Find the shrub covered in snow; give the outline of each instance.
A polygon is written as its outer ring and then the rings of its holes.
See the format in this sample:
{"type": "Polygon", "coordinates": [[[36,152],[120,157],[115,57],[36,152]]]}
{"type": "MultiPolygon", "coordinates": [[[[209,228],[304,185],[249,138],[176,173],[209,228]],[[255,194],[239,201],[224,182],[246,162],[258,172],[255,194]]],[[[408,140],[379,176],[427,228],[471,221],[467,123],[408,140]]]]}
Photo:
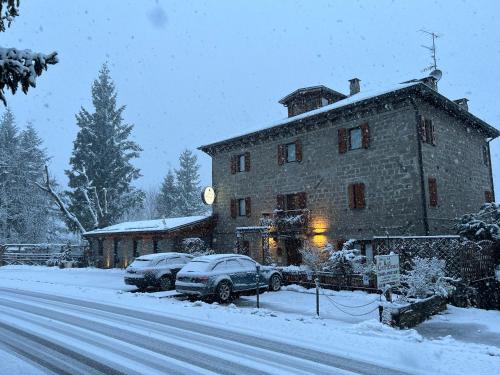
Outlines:
{"type": "Polygon", "coordinates": [[[471,240],[487,240],[500,241],[500,206],[495,203],[487,203],[482,206],[479,212],[462,216],[459,223],[456,225],[456,229],[459,235],[463,236],[471,240]]]}
{"type": "Polygon", "coordinates": [[[446,298],[454,288],[449,282],[453,280],[445,276],[445,261],[435,258],[423,258],[416,256],[413,261],[412,269],[401,276],[402,283],[405,285],[404,290],[407,297],[425,298],[431,295],[438,295],[446,298]]]}
{"type": "Polygon", "coordinates": [[[302,264],[308,267],[312,270],[317,272],[319,271],[323,271],[327,266],[329,258],[333,250],[332,246],[329,243],[325,248],[320,248],[312,246],[308,241],[305,241],[303,246],[298,250],[302,257],[302,264]]]}
{"type": "Polygon", "coordinates": [[[182,240],[182,245],[183,251],[194,256],[199,256],[213,254],[214,252],[208,248],[203,240],[197,237],[192,237],[194,238],[186,238],[182,240]]]}

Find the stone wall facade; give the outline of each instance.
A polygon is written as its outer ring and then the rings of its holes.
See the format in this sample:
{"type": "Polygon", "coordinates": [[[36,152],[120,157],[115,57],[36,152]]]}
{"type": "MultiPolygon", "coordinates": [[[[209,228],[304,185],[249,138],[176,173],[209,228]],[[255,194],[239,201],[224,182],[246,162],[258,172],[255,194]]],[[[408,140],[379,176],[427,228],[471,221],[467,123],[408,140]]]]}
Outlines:
{"type": "MultiPolygon", "coordinates": [[[[277,195],[305,192],[310,219],[304,231],[296,236],[301,240],[308,239],[315,245],[320,246],[345,239],[371,240],[373,236],[388,235],[428,235],[453,233],[453,219],[465,213],[476,211],[485,201],[485,191],[493,191],[490,168],[482,161],[486,135],[424,100],[396,97],[391,99],[361,106],[351,110],[308,117],[272,134],[246,141],[230,142],[210,153],[212,157],[212,180],[217,196],[212,209],[218,220],[214,233],[214,249],[219,252],[233,251],[236,240],[236,227],[259,226],[262,213],[271,212],[277,207],[277,195]],[[369,125],[369,147],[339,152],[339,128],[350,129],[363,125],[369,125]],[[300,162],[278,163],[278,145],[300,141],[302,158],[300,162]],[[435,128],[436,145],[423,142],[420,135],[419,116],[431,119],[435,128]],[[364,183],[364,208],[350,208],[348,185],[364,183]],[[250,215],[231,217],[231,200],[250,198],[251,210],[250,215]],[[231,161],[236,155],[250,153],[250,170],[242,172],[231,173],[231,161]],[[437,207],[430,207],[428,177],[436,178],[438,202],[437,207]]],[[[288,264],[283,236],[270,237],[269,243],[272,257],[280,264],[288,264]]],[[[249,254],[257,260],[263,260],[262,242],[258,234],[242,238],[249,241],[249,254]]]]}

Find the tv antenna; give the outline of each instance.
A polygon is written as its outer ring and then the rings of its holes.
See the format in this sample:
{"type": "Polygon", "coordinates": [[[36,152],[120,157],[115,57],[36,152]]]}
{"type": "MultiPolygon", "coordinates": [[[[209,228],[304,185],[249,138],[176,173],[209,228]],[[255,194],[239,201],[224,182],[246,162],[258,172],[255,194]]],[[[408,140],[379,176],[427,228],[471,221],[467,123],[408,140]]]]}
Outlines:
{"type": "Polygon", "coordinates": [[[424,69],[423,68],[423,72],[428,71],[435,71],[437,70],[437,66],[436,45],[436,39],[440,37],[442,37],[435,32],[431,32],[426,30],[420,30],[420,32],[422,32],[428,35],[432,38],[432,46],[421,45],[423,46],[422,47],[430,51],[430,53],[432,60],[432,64],[424,69]]]}

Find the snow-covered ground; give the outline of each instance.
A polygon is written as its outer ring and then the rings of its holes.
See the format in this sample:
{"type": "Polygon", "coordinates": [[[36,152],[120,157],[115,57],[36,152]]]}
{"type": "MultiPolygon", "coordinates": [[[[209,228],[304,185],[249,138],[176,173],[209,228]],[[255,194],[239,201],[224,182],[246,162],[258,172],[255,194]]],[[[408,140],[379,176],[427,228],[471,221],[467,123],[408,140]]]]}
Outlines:
{"type": "Polygon", "coordinates": [[[396,330],[378,323],[377,295],[360,292],[342,292],[326,291],[320,298],[320,319],[315,316],[315,293],[296,286],[289,286],[276,293],[265,293],[260,295],[262,309],[255,309],[255,296],[244,297],[229,306],[181,300],[172,297],[176,292],[142,293],[129,293],[134,289],[123,284],[123,270],[77,269],[64,269],[29,266],[0,266],[0,287],[43,292],[85,300],[94,301],[162,314],[191,321],[198,321],[217,327],[230,328],[234,331],[267,337],[312,348],[319,348],[358,359],[402,369],[411,373],[434,374],[496,374],[500,368],[500,312],[450,307],[446,313],[435,317],[416,329],[396,330]],[[356,309],[349,306],[363,306],[356,309]]]}

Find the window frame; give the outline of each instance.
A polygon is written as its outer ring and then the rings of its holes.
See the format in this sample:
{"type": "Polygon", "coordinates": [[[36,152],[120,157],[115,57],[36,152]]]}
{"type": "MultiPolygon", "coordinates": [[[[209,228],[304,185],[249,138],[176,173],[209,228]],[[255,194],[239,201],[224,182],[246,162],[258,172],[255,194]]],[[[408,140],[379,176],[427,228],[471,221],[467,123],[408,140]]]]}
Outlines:
{"type": "Polygon", "coordinates": [[[297,162],[297,147],[296,142],[292,142],[285,144],[285,159],[286,163],[292,163],[297,162]],[[292,148],[293,146],[293,152],[290,152],[290,148],[292,148]],[[290,156],[293,157],[293,160],[290,160],[290,156]]]}
{"type": "Polygon", "coordinates": [[[348,137],[349,139],[348,150],[355,150],[362,149],[363,147],[363,132],[361,128],[361,126],[356,126],[358,127],[355,127],[348,129],[348,137]],[[354,149],[352,142],[352,135],[351,135],[353,131],[358,131],[359,133],[359,147],[355,147],[354,149]]]}

